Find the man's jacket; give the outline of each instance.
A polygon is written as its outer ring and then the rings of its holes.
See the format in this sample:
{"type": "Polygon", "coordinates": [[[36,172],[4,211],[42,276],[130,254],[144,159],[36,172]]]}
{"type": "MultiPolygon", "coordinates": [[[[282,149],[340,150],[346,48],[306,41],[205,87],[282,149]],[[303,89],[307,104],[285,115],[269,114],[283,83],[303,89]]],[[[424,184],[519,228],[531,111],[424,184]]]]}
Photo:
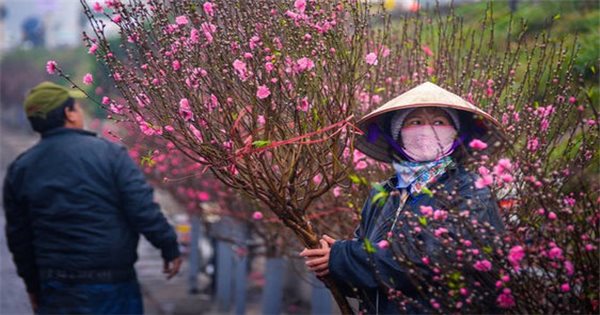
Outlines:
{"type": "MultiPolygon", "coordinates": [[[[431,206],[435,209],[447,209],[451,206],[463,210],[470,210],[471,217],[481,222],[487,222],[498,231],[503,230],[503,224],[499,216],[496,203],[488,188],[478,189],[474,188],[475,176],[461,167],[453,167],[438,178],[436,183],[429,185],[433,195],[424,194],[410,195],[401,209],[396,227],[393,223],[401,201],[397,190],[395,177],[384,183],[383,187],[389,194],[388,199],[373,201],[379,190],[373,189],[364,205],[361,216],[361,222],[351,240],[336,241],[332,246],[330,254],[329,269],[331,275],[347,294],[361,298],[361,310],[371,314],[396,314],[401,312],[397,307],[397,303],[387,299],[387,288],[393,288],[418,301],[422,307],[408,307],[407,313],[428,313],[429,300],[419,295],[412,283],[410,274],[395,259],[394,252],[402,251],[427,279],[427,270],[422,261],[422,254],[415,247],[417,242],[422,241],[421,251],[430,257],[436,257],[436,251],[442,251],[444,247],[433,234],[423,232],[419,234],[418,239],[413,238],[407,223],[407,214],[412,213],[413,217],[422,216],[420,210],[421,206],[431,206]],[[458,194],[461,198],[455,198],[459,204],[450,205],[436,197],[442,195],[441,190],[458,194]],[[387,239],[388,232],[393,232],[392,244],[389,249],[376,248],[379,241],[387,239]],[[367,249],[366,241],[373,247],[370,254],[367,249]],[[405,239],[400,241],[397,235],[402,235],[405,239]],[[406,223],[398,227],[400,222],[406,223]]],[[[456,232],[455,227],[448,224],[447,228],[451,233],[456,232]]]]}
{"type": "Polygon", "coordinates": [[[161,249],[163,258],[169,260],[179,256],[176,235],[153,199],[153,190],[147,183],[142,173],[129,156],[125,148],[98,137],[93,133],[78,129],[58,128],[44,133],[39,143],[18,157],[9,167],[5,181],[3,194],[6,217],[6,235],[19,275],[24,279],[29,292],[37,292],[41,274],[52,277],[52,273],[66,278],[78,271],[92,280],[98,275],[127,274],[135,275],[133,265],[137,259],[136,251],[140,232],[155,246],[161,249]]]}

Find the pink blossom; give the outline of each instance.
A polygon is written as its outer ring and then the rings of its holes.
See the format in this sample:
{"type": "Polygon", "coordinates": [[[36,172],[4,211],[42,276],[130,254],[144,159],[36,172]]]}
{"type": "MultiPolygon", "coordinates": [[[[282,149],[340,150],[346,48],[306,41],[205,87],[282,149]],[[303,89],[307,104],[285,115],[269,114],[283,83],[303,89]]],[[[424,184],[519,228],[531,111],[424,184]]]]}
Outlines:
{"type": "Polygon", "coordinates": [[[245,59],[251,59],[253,58],[253,54],[249,52],[245,52],[243,55],[245,59]]]}
{"type": "Polygon", "coordinates": [[[164,127],[165,130],[169,132],[173,132],[176,130],[170,125],[168,125],[164,127]]]}
{"type": "Polygon", "coordinates": [[[102,99],[102,104],[105,105],[109,105],[111,101],[109,97],[105,96],[102,99]]]}
{"type": "Polygon", "coordinates": [[[306,0],[297,0],[294,2],[294,6],[298,12],[303,13],[305,11],[306,7],[306,0]]]}
{"type": "Polygon", "coordinates": [[[210,23],[206,22],[205,22],[201,24],[201,28],[206,39],[208,43],[212,43],[213,39],[212,33],[213,34],[216,30],[216,26],[210,23]]]}
{"type": "Polygon", "coordinates": [[[568,260],[565,260],[564,265],[564,267],[568,276],[572,276],[574,273],[574,266],[572,262],[568,260]]]}
{"type": "Polygon", "coordinates": [[[265,64],[265,68],[269,74],[273,69],[274,67],[273,63],[269,62],[266,62],[265,64]]]}
{"type": "Polygon", "coordinates": [[[116,81],[121,81],[122,78],[120,73],[119,72],[115,72],[113,75],[113,79],[116,81]]]}
{"type": "Polygon", "coordinates": [[[247,80],[248,76],[247,68],[245,63],[242,61],[237,59],[233,62],[233,66],[238,75],[242,81],[243,81],[247,80]]]}
{"type": "Polygon", "coordinates": [[[194,115],[189,104],[188,98],[184,98],[180,100],[179,115],[186,121],[194,120],[194,115]]]}
{"type": "Polygon", "coordinates": [[[201,191],[199,193],[198,191],[197,197],[199,200],[200,201],[206,201],[210,200],[210,196],[207,192],[201,191]]]}
{"type": "Polygon", "coordinates": [[[264,85],[260,85],[257,90],[256,95],[259,99],[264,99],[270,96],[271,93],[268,87],[264,85]]]}
{"type": "Polygon", "coordinates": [[[189,39],[191,44],[195,44],[199,42],[199,32],[196,28],[192,28],[191,30],[189,39]]]}
{"type": "Polygon", "coordinates": [[[378,61],[378,59],[377,54],[376,54],[372,52],[370,53],[368,53],[365,58],[366,63],[370,65],[377,65],[378,61]]]}
{"type": "Polygon", "coordinates": [[[121,15],[118,14],[116,15],[112,18],[112,21],[116,23],[120,23],[122,20],[122,19],[121,15]]]}
{"type": "Polygon", "coordinates": [[[100,4],[99,2],[95,2],[93,6],[93,10],[97,13],[102,13],[104,9],[103,8],[100,4]]]}
{"type": "Polygon", "coordinates": [[[498,305],[502,308],[510,308],[515,306],[515,304],[514,299],[512,295],[509,290],[509,292],[504,292],[499,295],[496,301],[498,305]]]}
{"type": "Polygon", "coordinates": [[[297,109],[304,112],[308,112],[310,105],[306,96],[299,101],[297,108],[297,109]]]}
{"type": "Polygon", "coordinates": [[[383,45],[382,52],[382,57],[384,57],[384,58],[389,56],[390,54],[390,49],[388,47],[384,46],[383,45]]]}
{"type": "Polygon", "coordinates": [[[501,180],[506,183],[512,183],[514,180],[513,176],[509,174],[504,174],[500,176],[501,180]]]}
{"type": "Polygon", "coordinates": [[[481,150],[485,150],[488,146],[486,143],[478,139],[474,139],[469,143],[469,147],[474,148],[472,149],[480,151],[481,150]]]}
{"type": "Polygon", "coordinates": [[[150,104],[150,100],[145,93],[139,93],[135,98],[138,105],[139,106],[142,108],[150,104]]]}
{"type": "Polygon", "coordinates": [[[182,16],[177,16],[175,19],[175,21],[177,25],[185,25],[189,23],[189,22],[188,18],[184,15],[180,15],[182,16]]]}
{"type": "Polygon", "coordinates": [[[368,163],[367,162],[363,160],[364,161],[359,161],[355,166],[355,170],[362,170],[367,168],[368,167],[368,163]]]}
{"type": "Polygon", "coordinates": [[[432,51],[428,46],[424,45],[422,47],[423,52],[428,56],[433,56],[433,52],[432,51]]]}
{"type": "Polygon", "coordinates": [[[263,126],[266,122],[266,120],[264,116],[262,115],[258,115],[257,119],[257,123],[261,126],[263,126]]]}
{"type": "Polygon", "coordinates": [[[361,160],[367,157],[366,156],[364,153],[363,153],[357,150],[354,150],[353,153],[353,162],[356,163],[361,160]]]}
{"type": "Polygon", "coordinates": [[[96,44],[92,44],[89,49],[88,52],[90,54],[94,54],[98,48],[98,45],[96,44]]]}
{"type": "Polygon", "coordinates": [[[313,177],[313,182],[317,185],[318,185],[322,182],[322,178],[323,179],[321,174],[318,174],[313,177]]]}
{"type": "Polygon", "coordinates": [[[255,35],[251,37],[249,41],[249,46],[252,50],[257,46],[258,45],[256,44],[260,42],[260,38],[257,36],[255,35]]]}
{"type": "Polygon", "coordinates": [[[553,220],[557,219],[557,215],[553,212],[549,212],[551,213],[548,213],[548,219],[553,220]]]}
{"type": "Polygon", "coordinates": [[[476,180],[475,182],[475,186],[477,189],[481,189],[492,184],[493,182],[493,177],[490,175],[484,175],[476,180]]]}
{"type": "Polygon", "coordinates": [[[214,8],[212,3],[210,2],[205,2],[203,5],[203,9],[206,14],[210,16],[214,16],[214,8]]]}
{"type": "Polygon", "coordinates": [[[422,214],[427,217],[431,216],[433,213],[433,208],[430,206],[420,206],[420,210],[421,214],[422,214]]]}
{"type": "Polygon", "coordinates": [[[177,71],[181,68],[181,64],[179,60],[174,60],[172,63],[173,70],[177,71]]]}
{"type": "Polygon", "coordinates": [[[561,291],[566,293],[567,292],[571,291],[570,290],[570,285],[567,283],[563,283],[561,286],[561,291]]]}
{"type": "Polygon", "coordinates": [[[449,231],[445,228],[439,228],[435,230],[434,233],[435,236],[438,237],[442,236],[443,234],[448,232],[449,231]]]}
{"type": "Polygon", "coordinates": [[[555,246],[550,249],[547,254],[548,256],[548,258],[555,260],[559,260],[563,258],[563,252],[561,248],[555,246]]]}
{"type": "Polygon", "coordinates": [[[574,104],[578,101],[577,100],[574,96],[570,96],[568,100],[570,104],[574,104]]]}
{"type": "Polygon", "coordinates": [[[342,193],[342,188],[338,186],[337,186],[333,188],[332,193],[334,196],[335,197],[339,197],[342,193]]]}
{"type": "Polygon", "coordinates": [[[377,243],[379,244],[377,244],[380,249],[385,249],[389,248],[389,242],[386,240],[382,240],[377,243]]]}
{"type": "Polygon", "coordinates": [[[515,270],[519,270],[520,262],[525,256],[525,252],[523,247],[519,245],[518,245],[511,248],[508,255],[508,259],[510,263],[515,270]]]}
{"type": "Polygon", "coordinates": [[[302,57],[304,58],[300,58],[297,62],[297,70],[300,72],[313,69],[315,65],[313,61],[310,59],[306,57],[302,57]]]}
{"type": "Polygon", "coordinates": [[[484,166],[480,166],[478,169],[478,173],[483,176],[487,175],[491,174],[490,173],[489,169],[484,166]]]}
{"type": "Polygon", "coordinates": [[[512,170],[512,164],[510,160],[506,158],[503,158],[498,161],[497,165],[500,169],[500,173],[505,171],[509,171],[512,170]]]}
{"type": "Polygon", "coordinates": [[[440,220],[442,221],[446,219],[448,215],[448,212],[443,210],[435,210],[433,214],[434,221],[435,220],[440,220]]]}
{"type": "Polygon", "coordinates": [[[53,60],[49,60],[51,61],[47,61],[46,66],[46,70],[48,74],[54,74],[56,72],[57,66],[57,62],[53,60]]]}
{"type": "Polygon", "coordinates": [[[427,257],[422,257],[421,261],[426,265],[429,265],[430,263],[430,259],[427,257]]]}
{"type": "Polygon", "coordinates": [[[200,131],[192,124],[191,125],[190,123],[189,128],[194,136],[201,142],[203,141],[203,139],[200,131]]]}
{"type": "Polygon", "coordinates": [[[255,220],[259,220],[263,219],[264,216],[263,216],[262,212],[258,211],[256,211],[252,214],[252,218],[255,220]]]}
{"type": "Polygon", "coordinates": [[[86,73],[83,78],[83,83],[86,85],[91,85],[93,82],[93,77],[90,73],[86,73]]]}
{"type": "Polygon", "coordinates": [[[480,271],[485,272],[492,270],[492,265],[490,261],[485,259],[483,260],[476,261],[474,265],[473,266],[476,270],[480,271]]]}
{"type": "Polygon", "coordinates": [[[527,149],[532,152],[534,152],[538,149],[539,143],[538,138],[536,137],[529,139],[527,143],[527,149]]]}
{"type": "Polygon", "coordinates": [[[110,104],[110,108],[109,109],[112,113],[120,115],[121,113],[122,115],[122,110],[124,106],[123,105],[119,105],[112,103],[114,104],[110,104]]]}

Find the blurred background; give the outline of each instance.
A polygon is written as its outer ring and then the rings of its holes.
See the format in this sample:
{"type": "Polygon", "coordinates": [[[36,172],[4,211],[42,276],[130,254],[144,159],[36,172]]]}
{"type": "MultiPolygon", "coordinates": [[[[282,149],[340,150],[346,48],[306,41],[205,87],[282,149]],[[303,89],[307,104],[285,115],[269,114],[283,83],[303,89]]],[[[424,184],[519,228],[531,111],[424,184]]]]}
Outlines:
{"type": "MultiPolygon", "coordinates": [[[[264,244],[257,242],[245,232],[243,224],[218,215],[211,220],[200,220],[172,191],[157,189],[156,196],[169,220],[176,227],[182,248],[187,260],[181,273],[170,281],[166,281],[161,273],[162,263],[159,252],[143,241],[139,249],[140,259],[136,266],[144,297],[146,314],[280,313],[293,314],[334,312],[336,308],[328,293],[317,280],[307,273],[302,263],[291,255],[268,255],[264,244]]],[[[94,73],[94,85],[87,87],[90,94],[98,96],[114,94],[105,72],[82,44],[81,33],[89,29],[79,0],[0,0],[0,175],[4,178],[6,167],[16,156],[34,144],[38,138],[30,128],[22,109],[22,103],[27,90],[41,81],[59,79],[46,73],[45,65],[48,60],[55,60],[75,78],[80,78],[86,73],[94,73]]],[[[581,47],[577,63],[585,80],[595,80],[600,50],[600,18],[599,1],[562,0],[558,1],[540,0],[534,1],[508,0],[494,2],[494,13],[499,33],[506,32],[511,13],[528,21],[530,37],[545,30],[552,22],[554,34],[560,37],[578,36],[581,47]]],[[[0,236],[0,314],[18,314],[31,313],[24,286],[17,276],[2,232],[0,236]]],[[[431,9],[436,6],[435,0],[370,0],[371,5],[383,5],[396,18],[421,10],[431,9]]],[[[487,2],[473,0],[454,0],[456,13],[465,18],[465,28],[476,28],[486,9],[487,2]]],[[[88,128],[101,131],[107,114],[97,106],[87,103],[88,128]]],[[[438,0],[442,9],[449,9],[450,0],[438,0]]],[[[219,207],[207,202],[202,208],[219,207]]],[[[0,225],[4,226],[4,215],[2,210],[0,225]]]]}

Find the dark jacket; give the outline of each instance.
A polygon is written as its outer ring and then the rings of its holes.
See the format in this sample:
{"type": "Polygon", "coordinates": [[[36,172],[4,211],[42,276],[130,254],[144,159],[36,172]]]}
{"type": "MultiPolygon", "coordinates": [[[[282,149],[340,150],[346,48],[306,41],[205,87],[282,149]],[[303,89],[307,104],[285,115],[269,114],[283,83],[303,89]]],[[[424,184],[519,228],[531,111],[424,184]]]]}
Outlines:
{"type": "MultiPolygon", "coordinates": [[[[400,194],[394,194],[396,182],[395,177],[382,185],[390,194],[385,203],[373,202],[373,197],[379,192],[374,188],[364,205],[360,224],[355,232],[354,239],[338,241],[333,244],[330,253],[329,269],[331,275],[347,294],[361,299],[361,310],[366,310],[368,314],[400,314],[397,303],[387,300],[387,288],[399,289],[406,295],[419,301],[425,309],[408,308],[409,313],[427,313],[428,301],[420,297],[409,278],[409,273],[395,261],[394,250],[376,249],[371,255],[366,251],[365,241],[376,247],[379,241],[386,239],[386,235],[391,229],[400,201],[400,194]]],[[[489,189],[478,189],[474,187],[475,176],[461,167],[453,167],[438,178],[436,183],[429,185],[432,191],[439,191],[431,196],[426,194],[410,195],[400,213],[398,222],[406,222],[406,213],[411,212],[420,216],[420,206],[431,206],[437,209],[449,209],[449,205],[438,198],[440,189],[449,192],[456,191],[462,204],[454,205],[460,209],[471,209],[471,217],[483,222],[488,222],[498,230],[503,230],[503,224],[498,213],[497,205],[489,189]],[[467,200],[471,200],[467,206],[467,200]]],[[[402,250],[418,269],[424,266],[419,255],[412,246],[417,240],[412,239],[407,228],[395,227],[394,235],[402,234],[407,238],[402,242],[392,242],[396,244],[404,243],[402,250]]],[[[443,247],[432,234],[421,233],[426,252],[434,257],[434,251],[442,251],[443,247]]],[[[426,267],[419,271],[427,277],[426,267]]],[[[453,226],[447,226],[448,230],[453,231],[453,226]]]]}
{"type": "Polygon", "coordinates": [[[136,251],[140,232],[156,247],[161,248],[163,259],[170,260],[180,256],[175,233],[153,200],[153,190],[147,183],[143,174],[129,156],[125,148],[98,137],[93,133],[79,129],[57,128],[43,134],[40,142],[18,157],[9,167],[5,180],[3,193],[7,224],[6,231],[9,249],[12,253],[19,274],[24,280],[29,292],[36,292],[39,287],[40,274],[46,270],[77,271],[112,271],[116,274],[134,274],[133,266],[138,257],[136,251]]]}

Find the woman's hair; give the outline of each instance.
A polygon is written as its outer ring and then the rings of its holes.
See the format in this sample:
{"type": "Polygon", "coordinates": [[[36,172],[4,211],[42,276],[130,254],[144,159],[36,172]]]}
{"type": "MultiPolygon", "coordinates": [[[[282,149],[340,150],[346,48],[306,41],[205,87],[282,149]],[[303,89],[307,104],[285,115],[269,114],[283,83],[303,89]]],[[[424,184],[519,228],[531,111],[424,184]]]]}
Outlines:
{"type": "Polygon", "coordinates": [[[54,109],[47,113],[45,118],[33,116],[28,118],[32,127],[36,132],[43,133],[52,129],[64,127],[66,119],[65,110],[73,111],[74,109],[75,102],[73,98],[68,98],[62,105],[54,109]]]}

